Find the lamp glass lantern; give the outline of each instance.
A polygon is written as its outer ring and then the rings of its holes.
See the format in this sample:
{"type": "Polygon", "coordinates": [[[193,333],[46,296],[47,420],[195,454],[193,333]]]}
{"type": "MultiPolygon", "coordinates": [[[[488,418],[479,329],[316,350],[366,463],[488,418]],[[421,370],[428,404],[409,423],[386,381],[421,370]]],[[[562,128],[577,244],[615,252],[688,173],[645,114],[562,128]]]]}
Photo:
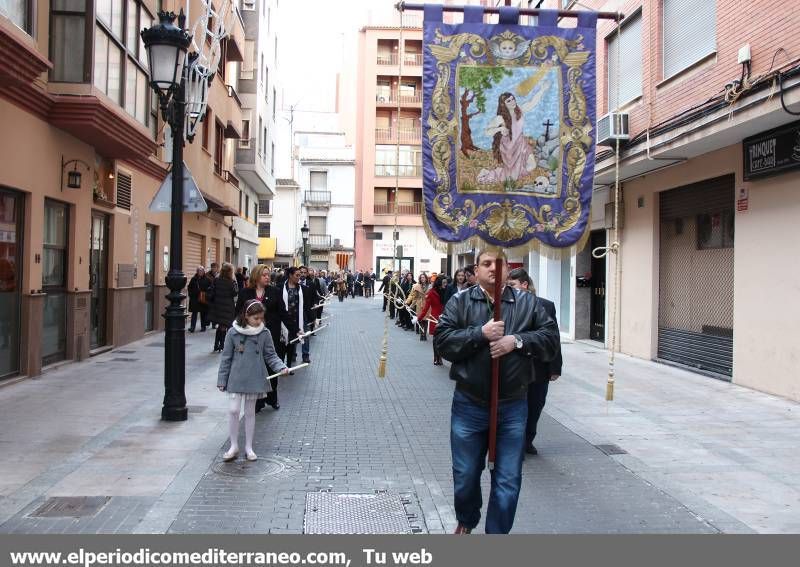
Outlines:
{"type": "Polygon", "coordinates": [[[304,226],[300,229],[303,242],[307,242],[309,236],[310,230],[308,226],[306,221],[304,221],[304,226]]]}
{"type": "Polygon", "coordinates": [[[67,187],[73,189],[81,189],[81,181],[82,175],[77,169],[77,163],[76,163],[73,170],[69,171],[67,175],[68,178],[67,183],[67,187]]]}
{"type": "Polygon", "coordinates": [[[159,15],[159,23],[149,28],[142,30],[141,35],[145,47],[147,51],[151,80],[151,85],[163,95],[167,94],[178,86],[181,81],[186,55],[191,39],[187,31],[173,24],[176,16],[173,12],[161,11],[159,15]]]}

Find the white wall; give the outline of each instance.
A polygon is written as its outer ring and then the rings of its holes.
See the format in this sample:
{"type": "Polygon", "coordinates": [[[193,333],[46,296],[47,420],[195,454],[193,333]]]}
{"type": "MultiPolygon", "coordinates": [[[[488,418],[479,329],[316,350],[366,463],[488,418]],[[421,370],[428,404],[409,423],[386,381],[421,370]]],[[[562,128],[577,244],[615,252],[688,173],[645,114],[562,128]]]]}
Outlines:
{"type": "Polygon", "coordinates": [[[277,239],[277,247],[276,254],[281,255],[294,255],[297,249],[302,223],[300,212],[301,201],[300,190],[295,188],[278,187],[276,197],[273,203],[273,210],[271,230],[272,237],[277,239]]]}
{"type": "MultiPolygon", "coordinates": [[[[429,273],[441,271],[441,259],[446,258],[446,254],[441,253],[431,246],[423,228],[419,227],[398,227],[399,237],[396,244],[403,247],[403,257],[414,257],[414,268],[415,276],[424,271],[429,273]]],[[[368,266],[356,266],[356,269],[366,268],[377,269],[376,257],[394,256],[393,225],[375,225],[374,231],[383,233],[383,240],[373,241],[373,248],[372,264],[368,266]]]]}

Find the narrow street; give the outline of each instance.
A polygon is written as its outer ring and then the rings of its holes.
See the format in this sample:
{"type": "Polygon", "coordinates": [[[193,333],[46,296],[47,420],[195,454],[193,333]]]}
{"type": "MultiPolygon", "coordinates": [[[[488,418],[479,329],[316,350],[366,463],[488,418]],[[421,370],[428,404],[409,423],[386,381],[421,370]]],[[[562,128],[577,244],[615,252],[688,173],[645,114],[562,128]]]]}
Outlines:
{"type": "MultiPolygon", "coordinates": [[[[455,528],[449,443],[449,410],[453,386],[444,367],[431,366],[430,344],[390,324],[388,377],[375,377],[384,324],[379,301],[360,298],[326,308],[330,325],[312,343],[312,366],[281,382],[279,412],[268,407],[256,417],[256,463],[221,463],[227,436],[224,396],[215,389],[218,355],[211,354],[212,333],[188,335],[187,395],[191,417],[184,423],[161,423],[163,336],[158,334],[84,362],[65,365],[35,378],[0,388],[0,444],[6,457],[0,465],[0,533],[303,533],[310,519],[309,495],[321,492],[398,496],[404,510],[403,528],[414,533],[447,533],[455,528]]],[[[616,402],[603,401],[607,353],[585,343],[564,344],[565,373],[551,388],[537,443],[541,455],[527,458],[514,533],[653,533],[788,532],[800,530],[800,475],[792,453],[799,443],[798,404],[661,365],[619,357],[616,402]]],[[[329,530],[344,530],[354,519],[343,513],[329,530]]],[[[488,473],[484,473],[484,501],[488,495],[488,473]]]]}

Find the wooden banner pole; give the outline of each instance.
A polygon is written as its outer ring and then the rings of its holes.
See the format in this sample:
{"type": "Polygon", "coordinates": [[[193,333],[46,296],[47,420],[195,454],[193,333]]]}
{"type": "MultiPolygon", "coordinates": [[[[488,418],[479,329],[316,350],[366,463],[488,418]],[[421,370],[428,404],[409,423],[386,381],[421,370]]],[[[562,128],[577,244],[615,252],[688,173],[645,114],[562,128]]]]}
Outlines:
{"type": "MultiPolygon", "coordinates": [[[[499,397],[499,386],[500,358],[493,358],[491,369],[490,412],[489,434],[488,447],[488,464],[489,470],[493,470],[496,456],[496,445],[499,397]]],[[[498,254],[495,263],[494,308],[494,321],[502,321],[501,303],[501,299],[503,288],[503,267],[504,259],[502,255],[498,254]]]]}

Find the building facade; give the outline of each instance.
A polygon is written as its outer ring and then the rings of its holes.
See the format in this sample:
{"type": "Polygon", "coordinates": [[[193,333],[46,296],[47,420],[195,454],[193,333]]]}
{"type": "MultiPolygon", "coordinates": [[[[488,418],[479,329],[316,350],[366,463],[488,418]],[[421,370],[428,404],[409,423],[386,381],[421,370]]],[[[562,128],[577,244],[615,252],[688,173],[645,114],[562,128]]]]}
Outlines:
{"type": "Polygon", "coordinates": [[[446,270],[447,258],[430,245],[423,227],[421,135],[422,83],[422,33],[420,28],[404,27],[401,38],[400,28],[369,26],[359,31],[356,135],[355,268],[372,269],[379,274],[393,266],[396,253],[401,252],[399,267],[429,274],[446,270]]]}
{"type": "MultiPolygon", "coordinates": [[[[106,349],[126,344],[162,327],[169,240],[169,214],[152,212],[148,208],[167,173],[171,146],[149,85],[146,55],[138,31],[151,25],[157,12],[155,0],[62,3],[45,1],[13,0],[0,12],[0,115],[5,135],[0,140],[4,166],[0,176],[0,378],[39,375],[43,367],[66,360],[79,360],[106,349]]],[[[221,65],[209,90],[209,110],[192,145],[186,145],[185,162],[210,207],[208,213],[184,215],[184,270],[190,277],[197,266],[232,259],[232,218],[238,216],[238,188],[233,171],[233,142],[241,133],[241,110],[227,85],[234,78],[245,40],[239,11],[233,13],[230,35],[223,43],[221,65]]],[[[200,14],[200,2],[192,2],[190,13],[200,14]]]]}
{"type": "MultiPolygon", "coordinates": [[[[617,341],[620,351],[634,356],[679,365],[707,375],[794,399],[800,399],[800,377],[796,370],[800,349],[794,339],[794,324],[800,315],[796,291],[796,267],[786,259],[794,257],[793,227],[800,211],[800,124],[796,113],[800,111],[800,39],[789,31],[800,28],[800,12],[782,2],[760,1],[746,10],[733,1],[630,0],[611,7],[605,2],[582,2],[597,9],[618,9],[626,15],[618,34],[614,22],[599,23],[597,61],[598,118],[613,110],[628,113],[631,139],[623,142],[620,155],[621,202],[620,217],[620,293],[617,341]]],[[[557,262],[533,255],[528,259],[543,296],[556,300],[562,332],[574,339],[592,339],[608,343],[611,330],[609,316],[617,259],[611,255],[608,262],[591,258],[590,249],[611,242],[613,221],[614,154],[610,147],[598,147],[590,245],[576,257],[557,262]]],[[[544,7],[572,7],[574,2],[545,0],[544,7]]]]}
{"type": "Polygon", "coordinates": [[[317,269],[337,270],[337,254],[346,254],[350,259],[347,266],[353,269],[354,241],[355,158],[353,147],[346,146],[344,132],[296,131],[295,136],[297,143],[297,179],[303,194],[301,216],[310,228],[307,255],[308,265],[317,269]]]}
{"type": "Polygon", "coordinates": [[[270,203],[276,195],[276,140],[279,84],[278,80],[279,12],[278,0],[245,0],[242,4],[242,14],[244,25],[244,57],[239,74],[238,89],[243,111],[243,134],[236,150],[236,172],[246,188],[242,209],[248,211],[242,220],[237,221],[241,228],[236,234],[245,253],[240,252],[240,265],[247,265],[242,260],[271,263],[274,259],[275,245],[268,232],[258,231],[259,215],[270,213],[270,203]]]}

